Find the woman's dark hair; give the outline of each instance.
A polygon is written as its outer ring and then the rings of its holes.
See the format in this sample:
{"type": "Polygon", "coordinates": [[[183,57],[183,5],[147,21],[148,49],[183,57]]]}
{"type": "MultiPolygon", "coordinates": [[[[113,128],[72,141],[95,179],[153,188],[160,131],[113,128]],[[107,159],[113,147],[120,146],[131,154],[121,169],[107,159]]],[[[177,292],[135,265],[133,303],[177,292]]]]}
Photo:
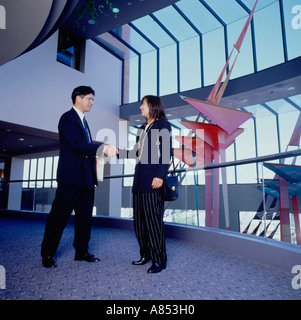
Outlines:
{"type": "Polygon", "coordinates": [[[73,104],[75,103],[76,97],[77,96],[85,96],[89,94],[91,94],[95,95],[95,92],[91,87],[87,86],[80,86],[76,88],[73,91],[71,96],[73,104]]]}
{"type": "Polygon", "coordinates": [[[155,119],[163,120],[167,120],[165,113],[165,107],[160,97],[151,95],[147,95],[142,98],[141,102],[142,104],[144,100],[147,100],[149,108],[150,116],[150,118],[155,119]]]}

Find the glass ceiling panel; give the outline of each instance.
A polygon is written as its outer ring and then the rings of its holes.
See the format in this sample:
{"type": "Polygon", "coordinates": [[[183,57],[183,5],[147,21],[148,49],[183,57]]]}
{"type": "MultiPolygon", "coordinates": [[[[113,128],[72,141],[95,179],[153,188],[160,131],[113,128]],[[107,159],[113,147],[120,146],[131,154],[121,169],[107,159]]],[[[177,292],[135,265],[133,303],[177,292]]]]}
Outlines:
{"type": "Polygon", "coordinates": [[[184,1],[180,1],[175,4],[190,20],[202,34],[206,33],[221,27],[221,25],[218,21],[205,7],[199,0],[186,0],[184,1]]]}
{"type": "Polygon", "coordinates": [[[176,10],[173,6],[170,6],[165,8],[154,13],[155,17],[159,19],[164,25],[173,35],[178,41],[182,41],[195,37],[199,36],[198,35],[189,25],[185,20],[176,10]]]}
{"type": "MultiPolygon", "coordinates": [[[[278,2],[278,0],[259,0],[257,4],[255,12],[264,8],[267,6],[268,6],[273,3],[278,2]]],[[[242,2],[248,7],[250,11],[251,11],[255,3],[255,0],[243,0],[242,2]]]]}
{"type": "Polygon", "coordinates": [[[256,48],[257,55],[258,71],[284,62],[284,54],[280,12],[278,0],[277,2],[259,11],[255,12],[254,17],[256,48]]]}
{"type": "Polygon", "coordinates": [[[159,47],[164,47],[169,45],[174,44],[174,42],[170,36],[161,28],[153,18],[149,16],[145,16],[132,22],[132,24],[140,30],[143,34],[159,47]]]}
{"type": "Polygon", "coordinates": [[[112,35],[108,33],[104,33],[96,37],[95,39],[102,43],[104,45],[119,56],[124,59],[128,59],[136,56],[136,54],[126,46],[123,44],[112,35]]]}
{"type": "Polygon", "coordinates": [[[205,0],[205,1],[216,13],[226,24],[233,22],[243,17],[248,15],[246,11],[234,0],[225,0],[221,1],[211,0],[205,0]]]}
{"type": "MultiPolygon", "coordinates": [[[[266,102],[266,105],[276,112],[280,115],[282,114],[294,112],[298,110],[288,102],[283,99],[280,99],[272,101],[266,102]]],[[[260,118],[270,116],[272,115],[271,111],[270,111],[263,106],[259,104],[254,105],[243,108],[245,110],[252,113],[256,118],[260,118]]],[[[298,95],[287,98],[289,99],[301,107],[301,95],[298,95]]]]}
{"type": "Polygon", "coordinates": [[[261,105],[260,104],[256,104],[256,105],[245,107],[244,110],[246,110],[248,112],[252,113],[255,118],[259,118],[268,117],[274,115],[271,112],[261,105]]]}
{"type": "Polygon", "coordinates": [[[293,96],[289,98],[289,99],[299,106],[301,109],[301,94],[299,95],[293,96]]]}
{"type": "Polygon", "coordinates": [[[269,107],[279,114],[291,112],[294,112],[298,110],[295,108],[290,104],[284,100],[282,99],[278,100],[277,100],[269,102],[267,104],[269,107]]]}
{"type": "Polygon", "coordinates": [[[127,43],[136,50],[140,53],[146,53],[154,50],[156,49],[137,32],[127,24],[112,30],[127,43]]]}

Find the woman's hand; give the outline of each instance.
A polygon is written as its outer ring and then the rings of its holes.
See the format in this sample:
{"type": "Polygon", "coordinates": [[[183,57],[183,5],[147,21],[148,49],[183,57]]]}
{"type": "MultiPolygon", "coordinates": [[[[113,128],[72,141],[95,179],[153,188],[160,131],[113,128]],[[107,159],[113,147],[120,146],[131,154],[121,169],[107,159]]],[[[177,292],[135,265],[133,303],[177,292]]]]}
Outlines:
{"type": "Polygon", "coordinates": [[[154,189],[158,189],[158,188],[162,187],[163,183],[163,179],[159,178],[155,178],[157,177],[153,178],[152,184],[152,188],[154,189]]]}

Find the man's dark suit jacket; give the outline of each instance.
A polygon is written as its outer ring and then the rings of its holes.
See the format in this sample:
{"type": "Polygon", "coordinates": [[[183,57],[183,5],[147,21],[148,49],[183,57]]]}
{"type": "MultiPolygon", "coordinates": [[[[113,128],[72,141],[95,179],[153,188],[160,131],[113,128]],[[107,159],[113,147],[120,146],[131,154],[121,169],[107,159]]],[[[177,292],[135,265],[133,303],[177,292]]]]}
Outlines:
{"type": "MultiPolygon", "coordinates": [[[[162,189],[152,189],[152,182],[155,177],[165,180],[167,175],[172,152],[171,129],[170,123],[166,120],[156,120],[149,130],[146,138],[144,142],[143,150],[141,158],[137,163],[135,169],[133,186],[132,191],[134,193],[138,191],[138,187],[141,192],[162,192],[162,189]]],[[[138,142],[141,131],[145,129],[145,125],[142,125],[138,131],[136,142],[138,142]]],[[[142,141],[140,141],[140,146],[142,150],[142,141]]],[[[141,135],[141,140],[144,138],[141,135]]]]}
{"type": "Polygon", "coordinates": [[[86,138],[85,130],[82,124],[81,120],[76,111],[72,108],[61,116],[58,126],[60,143],[60,153],[57,174],[57,179],[58,183],[62,183],[84,188],[92,188],[97,185],[96,166],[96,157],[95,157],[97,150],[101,144],[89,143],[86,138]]]}

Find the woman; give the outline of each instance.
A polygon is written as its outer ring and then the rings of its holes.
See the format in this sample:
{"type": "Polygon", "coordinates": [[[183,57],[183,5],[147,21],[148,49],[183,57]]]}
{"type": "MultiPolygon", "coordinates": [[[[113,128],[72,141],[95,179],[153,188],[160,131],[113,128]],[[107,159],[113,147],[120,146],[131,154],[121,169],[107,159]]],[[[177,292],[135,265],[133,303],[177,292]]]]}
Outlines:
{"type": "Polygon", "coordinates": [[[135,231],[140,248],[140,259],[131,263],[135,265],[143,265],[152,259],[152,265],[147,272],[152,273],[156,273],[161,271],[166,268],[166,255],[164,225],[163,219],[164,211],[163,184],[167,174],[172,151],[171,140],[171,127],[166,118],[164,105],[159,97],[148,95],[142,99],[140,108],[142,116],[146,118],[146,123],[140,127],[137,135],[135,153],[138,159],[135,169],[133,188],[133,201],[134,223],[135,231]]]}

